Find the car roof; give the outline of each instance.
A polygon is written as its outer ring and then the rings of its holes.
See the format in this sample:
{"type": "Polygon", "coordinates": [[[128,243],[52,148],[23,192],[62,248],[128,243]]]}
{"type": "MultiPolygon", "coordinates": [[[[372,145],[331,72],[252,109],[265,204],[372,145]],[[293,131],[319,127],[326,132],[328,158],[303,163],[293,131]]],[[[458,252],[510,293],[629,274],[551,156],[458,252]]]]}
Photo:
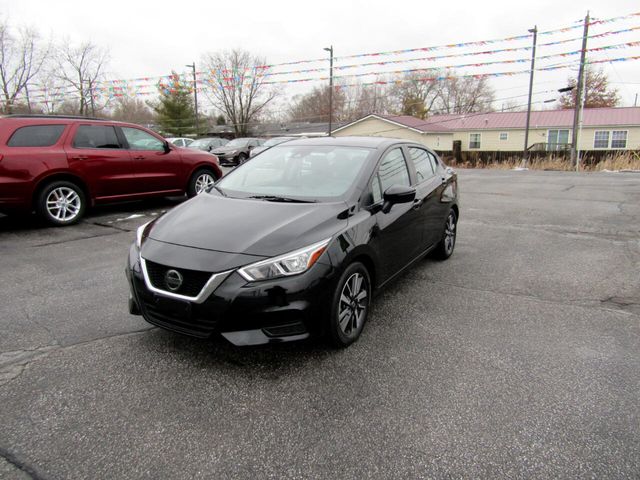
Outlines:
{"type": "Polygon", "coordinates": [[[0,117],[0,120],[14,120],[24,125],[34,124],[41,125],[44,123],[51,124],[70,124],[75,122],[92,123],[104,123],[117,124],[127,126],[139,127],[140,126],[132,123],[91,117],[68,115],[23,114],[15,114],[0,117]]]}
{"type": "Polygon", "coordinates": [[[343,137],[322,137],[306,138],[287,142],[287,146],[338,146],[382,149],[395,144],[413,144],[416,142],[384,137],[347,136],[343,137]]]}

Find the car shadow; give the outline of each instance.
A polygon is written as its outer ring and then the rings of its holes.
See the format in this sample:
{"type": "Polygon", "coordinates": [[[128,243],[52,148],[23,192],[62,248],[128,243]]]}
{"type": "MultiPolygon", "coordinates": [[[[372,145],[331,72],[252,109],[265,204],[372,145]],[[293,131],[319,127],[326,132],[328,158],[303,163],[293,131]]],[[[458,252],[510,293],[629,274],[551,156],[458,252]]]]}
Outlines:
{"type": "MultiPolygon", "coordinates": [[[[100,205],[91,208],[86,212],[84,217],[77,225],[81,226],[84,223],[94,223],[106,218],[115,217],[127,214],[131,215],[134,214],[152,211],[165,211],[173,208],[186,200],[186,197],[162,197],[142,200],[100,205]]],[[[47,228],[68,228],[66,227],[55,227],[45,222],[35,214],[18,214],[8,215],[0,214],[0,233],[5,232],[22,232],[32,230],[39,230],[47,228]]]]}
{"type": "Polygon", "coordinates": [[[175,360],[213,369],[236,370],[258,374],[263,377],[276,379],[291,369],[311,361],[316,362],[324,358],[332,357],[347,350],[333,348],[320,339],[311,339],[303,341],[239,347],[228,342],[221,337],[215,336],[210,339],[199,339],[177,334],[158,328],[147,331],[138,338],[138,346],[150,354],[171,355],[175,360]]]}

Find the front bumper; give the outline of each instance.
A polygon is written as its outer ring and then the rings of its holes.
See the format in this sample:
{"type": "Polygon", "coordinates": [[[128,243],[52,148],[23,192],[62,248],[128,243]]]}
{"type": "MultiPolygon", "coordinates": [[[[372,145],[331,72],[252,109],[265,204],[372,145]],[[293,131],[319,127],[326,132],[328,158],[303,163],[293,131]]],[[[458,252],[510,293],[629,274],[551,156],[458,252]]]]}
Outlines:
{"type": "Polygon", "coordinates": [[[160,292],[145,279],[138,249],[133,245],[130,250],[126,273],[130,287],[129,309],[132,314],[141,314],[147,322],[178,333],[203,338],[221,335],[235,345],[252,345],[300,340],[305,339],[312,335],[321,333],[326,307],[330,302],[336,271],[328,262],[319,261],[308,271],[299,275],[261,282],[247,282],[237,271],[233,271],[205,298],[195,302],[160,292]]]}

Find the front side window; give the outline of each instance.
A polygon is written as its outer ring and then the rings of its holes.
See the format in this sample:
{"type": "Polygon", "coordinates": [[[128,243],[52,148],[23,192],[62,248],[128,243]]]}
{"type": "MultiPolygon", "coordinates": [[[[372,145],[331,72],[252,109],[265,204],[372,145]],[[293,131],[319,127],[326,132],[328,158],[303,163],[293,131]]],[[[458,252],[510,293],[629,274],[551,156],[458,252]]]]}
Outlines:
{"type": "Polygon", "coordinates": [[[409,147],[410,156],[415,168],[418,182],[420,182],[429,178],[435,174],[434,164],[432,163],[431,156],[426,150],[414,147],[409,147]]]}
{"type": "Polygon", "coordinates": [[[594,141],[594,148],[608,148],[609,146],[609,131],[597,131],[595,132],[594,141]]]}
{"type": "Polygon", "coordinates": [[[164,143],[163,141],[148,133],[138,129],[129,127],[122,127],[122,131],[129,145],[130,150],[164,151],[164,143]]]}
{"type": "Polygon", "coordinates": [[[9,140],[6,146],[13,147],[44,147],[53,145],[57,142],[65,128],[65,125],[39,125],[35,126],[27,126],[19,128],[15,131],[9,140]]]}
{"type": "Polygon", "coordinates": [[[471,133],[469,137],[469,148],[472,149],[479,149],[481,144],[481,134],[479,133],[471,133]]]}
{"type": "Polygon", "coordinates": [[[92,125],[80,125],[77,129],[73,141],[73,148],[107,149],[117,149],[121,148],[115,130],[114,126],[92,125]]]}
{"type": "Polygon", "coordinates": [[[410,180],[406,162],[403,154],[401,148],[395,148],[385,155],[379,167],[378,174],[380,179],[382,193],[392,185],[401,185],[410,186],[410,180]]]}
{"type": "Polygon", "coordinates": [[[612,134],[611,144],[611,148],[618,148],[622,149],[626,148],[627,142],[627,131],[613,131],[612,134]]]}

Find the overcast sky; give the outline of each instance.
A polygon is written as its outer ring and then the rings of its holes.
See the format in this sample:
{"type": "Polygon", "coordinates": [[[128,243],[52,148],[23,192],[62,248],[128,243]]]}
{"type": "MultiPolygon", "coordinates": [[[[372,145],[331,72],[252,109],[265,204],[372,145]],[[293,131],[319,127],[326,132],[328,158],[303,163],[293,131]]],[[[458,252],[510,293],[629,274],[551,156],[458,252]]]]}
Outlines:
{"type": "MultiPolygon", "coordinates": [[[[194,60],[197,64],[203,53],[239,47],[264,57],[271,64],[327,56],[322,47],[333,45],[337,56],[412,48],[499,38],[524,34],[536,24],[541,31],[573,25],[590,10],[592,16],[603,19],[640,11],[640,3],[636,0],[583,1],[539,0],[525,2],[513,1],[376,1],[327,0],[320,2],[290,1],[219,1],[197,2],[114,0],[107,2],[95,2],[84,0],[0,0],[0,13],[14,25],[30,25],[57,40],[67,37],[74,43],[89,40],[110,50],[109,77],[114,78],[131,78],[164,75],[172,70],[185,71],[184,65],[194,60]]],[[[625,107],[633,104],[636,93],[640,93],[640,59],[633,62],[602,65],[621,95],[625,107]]],[[[503,99],[526,94],[528,75],[491,79],[496,92],[497,109],[503,99]]],[[[537,100],[555,97],[553,90],[564,85],[572,70],[536,74],[537,100]]],[[[625,35],[617,35],[590,41],[590,47],[640,40],[639,30],[625,35]]],[[[640,25],[640,16],[629,20],[591,27],[596,34],[640,25]]],[[[525,70],[526,64],[467,69],[462,73],[476,73],[525,70]]],[[[592,58],[611,58],[621,56],[640,55],[639,47],[596,53],[592,58]]],[[[580,49],[580,40],[560,46],[540,48],[539,56],[580,49]]],[[[423,67],[425,63],[413,63],[375,67],[378,72],[423,67]]],[[[479,62],[530,57],[530,51],[506,56],[480,57],[479,62]]],[[[540,42],[581,36],[581,29],[576,29],[568,33],[538,38],[540,42]]],[[[446,59],[438,65],[454,65],[471,63],[475,57],[446,59]]],[[[319,82],[286,87],[290,93],[299,93],[319,82]]],[[[490,49],[527,45],[530,41],[494,45],[490,49]]],[[[546,65],[579,60],[573,58],[541,62],[546,65]]],[[[417,58],[405,55],[387,59],[417,58]]],[[[307,68],[323,65],[310,63],[307,68]]],[[[438,54],[451,53],[443,49],[438,54]]]]}

